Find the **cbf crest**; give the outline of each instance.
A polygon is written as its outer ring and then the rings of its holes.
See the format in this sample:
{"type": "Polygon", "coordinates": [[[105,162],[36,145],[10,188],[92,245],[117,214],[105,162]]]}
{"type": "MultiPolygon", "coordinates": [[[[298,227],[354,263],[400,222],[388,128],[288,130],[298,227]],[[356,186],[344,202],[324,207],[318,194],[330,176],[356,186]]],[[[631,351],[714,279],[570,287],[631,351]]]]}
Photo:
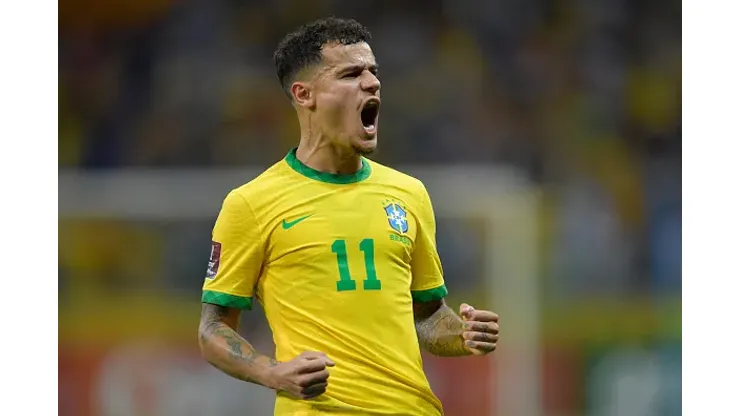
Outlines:
{"type": "Polygon", "coordinates": [[[394,230],[402,234],[408,231],[407,213],[405,208],[399,203],[395,201],[384,201],[383,205],[389,224],[394,230]]]}

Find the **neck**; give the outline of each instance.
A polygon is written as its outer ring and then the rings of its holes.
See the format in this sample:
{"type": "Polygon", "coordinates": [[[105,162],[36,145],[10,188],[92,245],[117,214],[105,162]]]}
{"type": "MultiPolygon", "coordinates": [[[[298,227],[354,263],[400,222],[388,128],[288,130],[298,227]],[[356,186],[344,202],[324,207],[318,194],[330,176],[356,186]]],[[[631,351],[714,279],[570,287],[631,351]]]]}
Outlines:
{"type": "Polygon", "coordinates": [[[302,136],[296,152],[296,158],[301,162],[307,166],[318,171],[333,174],[353,174],[359,171],[362,167],[362,160],[360,155],[353,149],[341,149],[333,145],[327,140],[322,140],[319,138],[311,138],[307,136],[302,136]]]}

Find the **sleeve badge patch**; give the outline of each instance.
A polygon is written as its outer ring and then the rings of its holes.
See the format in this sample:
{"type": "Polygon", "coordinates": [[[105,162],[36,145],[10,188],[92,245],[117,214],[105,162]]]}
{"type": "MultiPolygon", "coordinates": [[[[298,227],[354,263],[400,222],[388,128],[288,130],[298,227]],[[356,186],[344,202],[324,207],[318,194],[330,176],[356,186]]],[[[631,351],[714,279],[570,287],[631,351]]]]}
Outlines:
{"type": "Polygon", "coordinates": [[[221,252],[221,243],[214,241],[212,241],[211,251],[207,269],[206,278],[211,279],[215,278],[219,268],[221,252]]]}

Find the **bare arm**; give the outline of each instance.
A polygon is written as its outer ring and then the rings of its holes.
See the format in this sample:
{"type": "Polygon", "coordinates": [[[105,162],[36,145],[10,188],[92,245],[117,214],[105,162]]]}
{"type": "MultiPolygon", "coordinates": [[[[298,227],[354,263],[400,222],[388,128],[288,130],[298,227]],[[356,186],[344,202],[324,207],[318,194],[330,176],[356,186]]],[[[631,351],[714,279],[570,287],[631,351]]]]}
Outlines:
{"type": "Polygon", "coordinates": [[[202,356],[211,364],[225,373],[237,379],[262,385],[267,387],[274,388],[270,375],[270,369],[279,363],[274,359],[258,353],[249,343],[236,332],[239,321],[239,310],[213,304],[203,303],[199,331],[199,343],[202,356]]]}
{"type": "Polygon", "coordinates": [[[464,322],[442,299],[428,302],[414,302],[413,307],[416,330],[420,345],[425,350],[432,354],[439,356],[460,356],[472,354],[465,347],[462,335],[464,330],[464,322]]]}

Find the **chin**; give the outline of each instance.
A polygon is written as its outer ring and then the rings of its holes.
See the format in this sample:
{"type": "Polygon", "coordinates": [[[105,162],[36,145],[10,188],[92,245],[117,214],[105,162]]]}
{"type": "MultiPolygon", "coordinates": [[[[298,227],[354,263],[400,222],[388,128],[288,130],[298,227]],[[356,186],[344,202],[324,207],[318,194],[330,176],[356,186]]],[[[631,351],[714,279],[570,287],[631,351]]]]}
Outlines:
{"type": "Polygon", "coordinates": [[[361,155],[369,155],[375,152],[377,145],[377,138],[373,137],[375,138],[369,139],[365,139],[353,144],[353,147],[356,152],[361,155]]]}

